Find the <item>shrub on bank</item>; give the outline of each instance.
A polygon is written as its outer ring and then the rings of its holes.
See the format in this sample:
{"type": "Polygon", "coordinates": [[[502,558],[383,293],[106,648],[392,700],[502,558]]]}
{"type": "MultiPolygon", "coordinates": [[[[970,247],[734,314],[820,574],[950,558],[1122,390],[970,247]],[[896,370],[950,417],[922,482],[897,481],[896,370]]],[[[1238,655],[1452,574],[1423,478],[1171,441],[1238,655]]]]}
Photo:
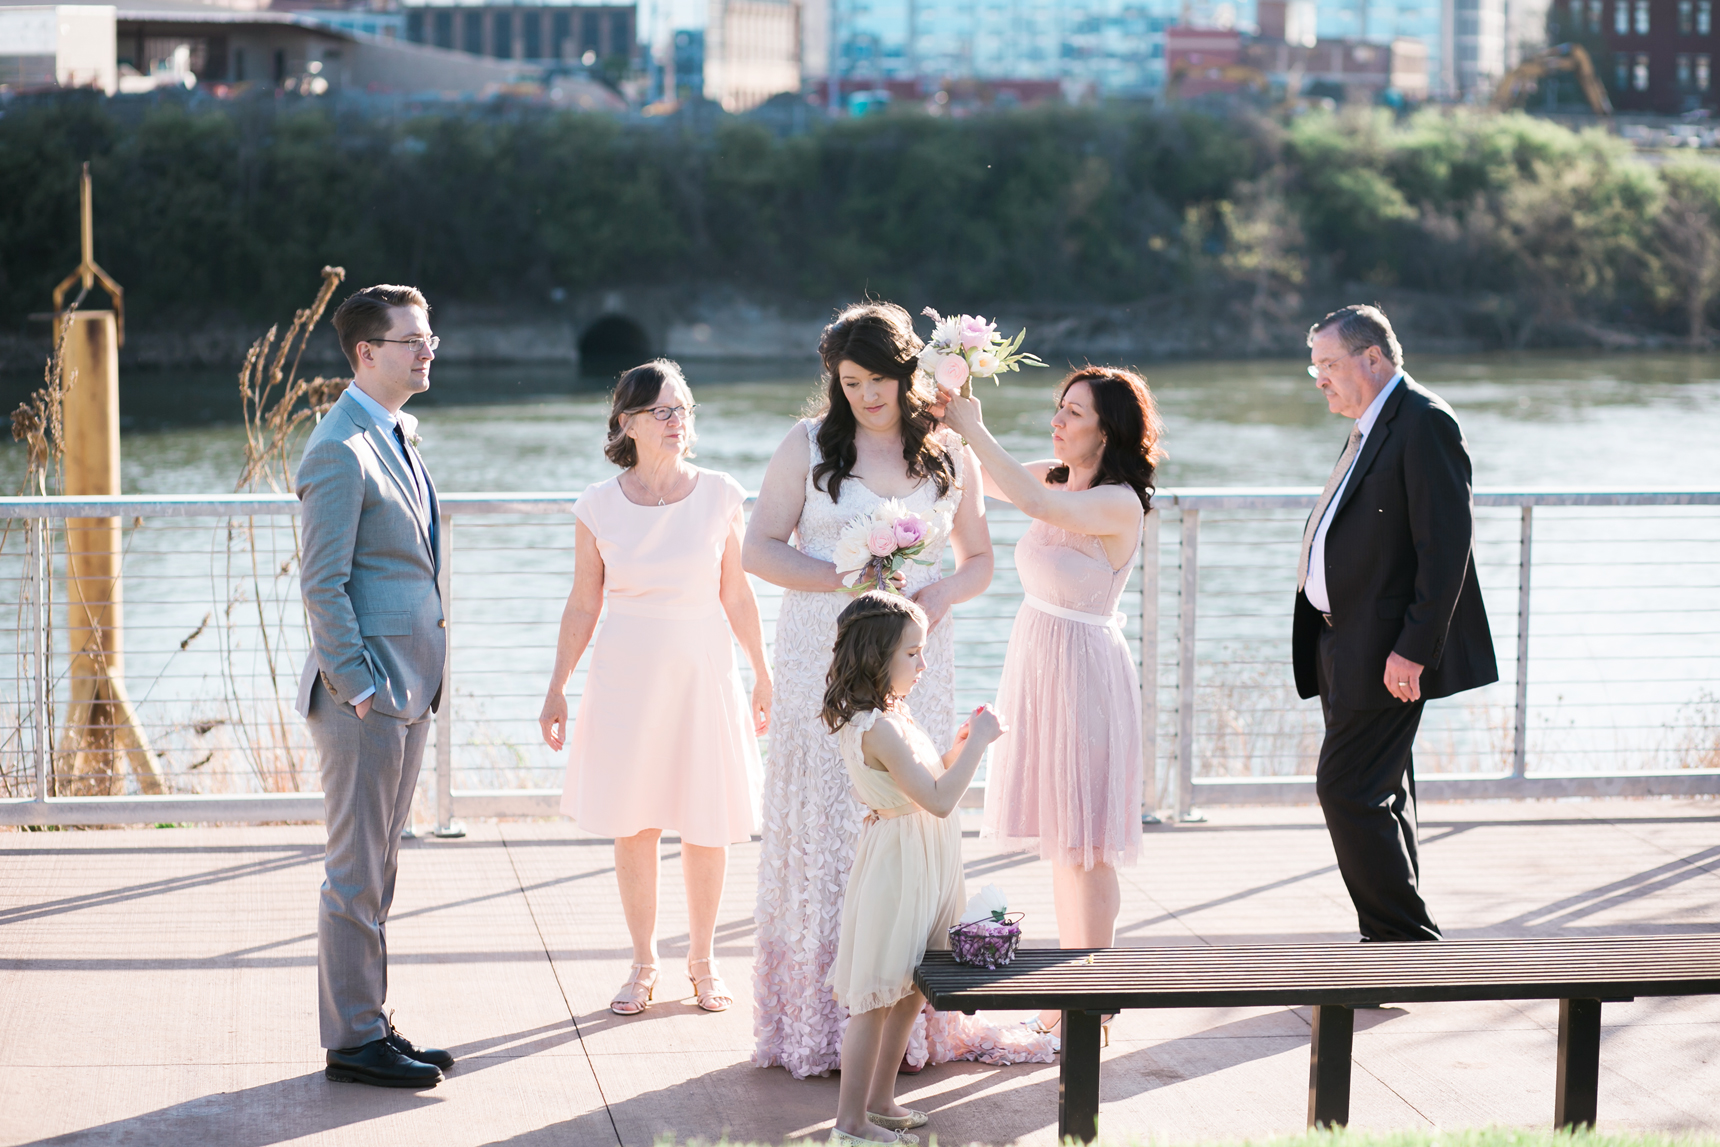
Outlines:
{"type": "Polygon", "coordinates": [[[828,304],[863,292],[970,307],[1007,303],[1116,303],[1168,296],[1225,299],[1247,311],[1294,308],[1301,291],[1351,286],[1418,291],[1472,304],[1500,343],[1558,340],[1599,322],[1705,337],[1720,279],[1720,169],[1695,161],[1655,169],[1601,131],[1576,132],[1524,115],[1432,110],[1401,120],[1373,110],[1279,120],[1181,110],[1048,107],[959,121],[909,114],[860,119],[785,138],[732,118],[707,131],[570,114],[474,111],[403,117],[344,115],[276,101],[160,103],[139,116],[79,94],[13,105],[0,124],[0,323],[14,325],[45,306],[50,286],[76,262],[76,169],[90,158],[98,195],[98,257],[124,285],[137,320],[179,323],[214,311],[254,321],[277,317],[300,301],[307,277],[326,262],[347,266],[352,282],[413,281],[440,300],[542,304],[552,293],[669,284],[734,288],[758,298],[828,304]]]}

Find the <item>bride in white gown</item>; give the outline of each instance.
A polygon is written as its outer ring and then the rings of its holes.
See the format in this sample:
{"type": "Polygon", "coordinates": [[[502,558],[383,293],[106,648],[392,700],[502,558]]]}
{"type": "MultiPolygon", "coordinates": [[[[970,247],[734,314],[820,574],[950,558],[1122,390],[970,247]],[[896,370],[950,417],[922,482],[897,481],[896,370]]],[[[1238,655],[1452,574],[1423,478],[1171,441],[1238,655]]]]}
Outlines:
{"type": "MultiPolygon", "coordinates": [[[[947,578],[942,573],[943,545],[921,556],[933,565],[908,565],[901,589],[924,607],[932,624],[925,654],[928,669],[908,700],[917,721],[946,752],[956,730],[952,606],[982,593],[992,578],[993,557],[975,461],[957,435],[940,428],[912,381],[921,344],[904,309],[874,302],[848,308],[825,331],[819,345],[829,389],[824,411],[792,428],[772,458],[747,532],[743,560],[748,571],[785,588],[776,634],[771,743],[767,760],[755,925],[754,1001],[756,1066],[783,1066],[799,1079],[839,1067],[841,1032],[847,1017],[824,983],[837,948],[844,892],[865,807],[853,799],[836,741],[819,719],[838,613],[851,600],[832,561],[839,533],[852,519],[893,497],[927,520],[950,519],[955,569],[947,578]]],[[[927,1011],[930,1022],[917,1023],[907,1058],[912,1065],[969,1057],[999,1063],[1051,1060],[1055,1040],[1017,1025],[996,1028],[973,1018],[927,1011]]]]}

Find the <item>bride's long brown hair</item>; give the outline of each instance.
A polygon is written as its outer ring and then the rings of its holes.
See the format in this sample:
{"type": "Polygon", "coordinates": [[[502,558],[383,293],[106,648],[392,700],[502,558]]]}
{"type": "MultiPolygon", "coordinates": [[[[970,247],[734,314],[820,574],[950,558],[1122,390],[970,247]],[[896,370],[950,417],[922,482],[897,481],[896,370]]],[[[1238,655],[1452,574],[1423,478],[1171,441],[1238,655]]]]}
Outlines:
{"type": "Polygon", "coordinates": [[[832,734],[860,712],[890,708],[890,664],[910,620],[927,629],[927,616],[917,603],[893,593],[874,591],[860,595],[838,615],[833,655],[822,706],[822,719],[832,734]]]}
{"type": "Polygon", "coordinates": [[[903,457],[909,477],[933,480],[942,499],[954,482],[954,462],[933,436],[938,424],[928,410],[928,400],[913,385],[923,343],[914,332],[911,318],[903,307],[883,301],[848,306],[823,332],[819,344],[826,392],[815,414],[824,417],[816,436],[821,458],[812,471],[813,485],[838,502],[842,483],[850,477],[857,460],[855,441],[857,422],[840,380],[840,363],[850,361],[872,373],[897,380],[903,457]]]}

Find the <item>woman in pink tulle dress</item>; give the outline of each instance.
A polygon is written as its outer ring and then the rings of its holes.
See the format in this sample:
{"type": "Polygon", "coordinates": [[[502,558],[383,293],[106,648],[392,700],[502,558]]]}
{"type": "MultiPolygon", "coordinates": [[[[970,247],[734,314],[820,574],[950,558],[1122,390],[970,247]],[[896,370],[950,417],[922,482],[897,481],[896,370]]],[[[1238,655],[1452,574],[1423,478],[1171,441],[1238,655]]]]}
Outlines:
{"type": "MultiPolygon", "coordinates": [[[[1012,715],[1013,732],[995,747],[986,785],[986,831],[1005,846],[1036,852],[1052,863],[1060,946],[1110,947],[1119,908],[1117,865],[1135,862],[1140,837],[1142,780],[1139,677],[1115,611],[1139,546],[1143,516],[1152,491],[1162,429],[1151,394],[1138,374],[1112,368],[1084,367],[1060,383],[1052,429],[1054,459],[1020,465],[984,427],[979,400],[950,395],[945,421],[967,439],[981,463],[987,494],[1009,501],[1034,520],[1015,548],[1016,565],[1026,597],[1012,629],[998,694],[998,710],[1012,715]]],[[[1040,1029],[1055,1027],[1057,1012],[1042,1014],[1040,1029]]]]}

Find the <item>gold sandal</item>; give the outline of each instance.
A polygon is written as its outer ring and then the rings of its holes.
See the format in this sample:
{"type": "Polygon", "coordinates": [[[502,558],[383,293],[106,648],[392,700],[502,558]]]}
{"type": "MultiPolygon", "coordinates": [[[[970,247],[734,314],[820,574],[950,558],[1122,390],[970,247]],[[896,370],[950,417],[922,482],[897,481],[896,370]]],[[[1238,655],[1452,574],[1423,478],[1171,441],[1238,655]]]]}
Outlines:
{"type": "Polygon", "coordinates": [[[925,1126],[929,1121],[929,1115],[925,1112],[905,1107],[906,1114],[902,1116],[889,1116],[867,1111],[867,1118],[871,1123],[888,1130],[902,1132],[925,1126]]]}
{"type": "Polygon", "coordinates": [[[632,963],[630,977],[609,1005],[613,1014],[628,1016],[640,1014],[649,1007],[652,1001],[659,967],[655,964],[632,963]]]}
{"type": "Polygon", "coordinates": [[[699,960],[688,960],[688,976],[693,988],[698,1006],[707,1012],[722,1012],[728,1010],[734,1002],[733,996],[717,972],[712,958],[707,957],[699,960]],[[695,964],[706,965],[707,974],[703,976],[693,976],[692,969],[695,964]]]}

